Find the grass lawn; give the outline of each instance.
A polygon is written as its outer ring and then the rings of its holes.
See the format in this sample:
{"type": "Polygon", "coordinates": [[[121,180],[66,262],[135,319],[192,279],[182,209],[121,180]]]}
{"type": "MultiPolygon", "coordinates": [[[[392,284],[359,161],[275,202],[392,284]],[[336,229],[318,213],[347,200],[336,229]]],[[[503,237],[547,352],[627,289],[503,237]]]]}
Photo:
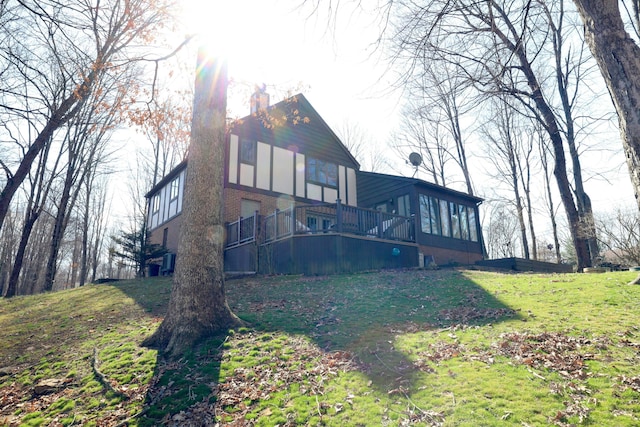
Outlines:
{"type": "Polygon", "coordinates": [[[638,272],[615,272],[599,274],[510,274],[469,270],[408,270],[324,277],[287,276],[246,278],[227,281],[227,296],[231,307],[249,326],[206,341],[177,362],[159,359],[155,351],[138,345],[160,324],[170,294],[170,279],[161,278],[96,285],[55,293],[0,301],[0,425],[49,426],[72,425],[104,426],[205,425],[407,426],[538,426],[543,425],[640,426],[640,286],[626,285],[638,272]]]}

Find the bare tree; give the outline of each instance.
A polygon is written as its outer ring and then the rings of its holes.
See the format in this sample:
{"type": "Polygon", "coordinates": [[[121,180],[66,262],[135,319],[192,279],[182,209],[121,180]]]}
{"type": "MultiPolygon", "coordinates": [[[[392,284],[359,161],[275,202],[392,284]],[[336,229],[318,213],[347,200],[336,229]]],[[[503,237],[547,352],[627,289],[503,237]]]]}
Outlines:
{"type": "MultiPolygon", "coordinates": [[[[191,119],[191,107],[187,105],[186,99],[192,99],[192,95],[184,92],[176,92],[170,88],[159,88],[159,81],[154,88],[156,92],[151,101],[147,102],[142,109],[136,109],[129,114],[130,120],[146,137],[151,144],[152,149],[151,164],[148,168],[152,171],[152,179],[151,186],[155,185],[162,177],[187,156],[189,133],[188,125],[191,119]]],[[[139,158],[147,163],[147,155],[139,158]]]]}
{"type": "Polygon", "coordinates": [[[3,224],[13,197],[24,181],[39,155],[53,141],[57,131],[76,115],[92,94],[100,91],[106,75],[110,75],[115,79],[139,57],[132,49],[139,43],[150,40],[155,31],[167,22],[167,2],[140,0],[107,0],[97,7],[90,0],[83,0],[72,5],[54,0],[8,0],[2,2],[2,16],[0,23],[4,37],[0,49],[3,59],[2,77],[0,85],[0,121],[5,125],[5,132],[19,133],[24,125],[34,134],[22,143],[20,156],[14,155],[11,162],[0,161],[5,176],[4,185],[0,194],[0,229],[3,224]]]}
{"type": "Polygon", "coordinates": [[[640,216],[637,211],[618,208],[612,215],[603,217],[599,220],[600,242],[603,248],[606,248],[605,258],[611,262],[615,262],[623,264],[627,266],[635,266],[640,265],[640,216]]]}
{"type": "Polygon", "coordinates": [[[48,152],[51,147],[49,144],[45,149],[40,157],[32,178],[30,177],[29,191],[26,195],[24,211],[24,217],[21,229],[21,235],[14,258],[10,276],[8,282],[4,295],[6,297],[12,297],[16,295],[18,290],[18,284],[28,246],[28,244],[35,226],[48,200],[48,196],[54,182],[52,175],[56,175],[60,160],[63,155],[62,151],[58,153],[52,169],[48,170],[46,163],[48,156],[48,152]]]}
{"type": "Polygon", "coordinates": [[[560,240],[558,234],[558,228],[556,216],[557,214],[551,188],[551,167],[549,163],[549,153],[550,151],[545,140],[544,131],[539,129],[540,124],[538,122],[537,125],[538,129],[536,129],[535,134],[537,136],[539,157],[541,166],[545,192],[545,200],[552,230],[553,240],[553,249],[555,249],[556,261],[559,265],[562,260],[560,249],[560,240]]]}
{"type": "MultiPolygon", "coordinates": [[[[525,209],[531,214],[528,207],[531,198],[526,196],[529,192],[528,177],[526,171],[530,170],[531,148],[526,142],[527,137],[521,119],[511,105],[505,99],[496,99],[493,103],[494,114],[490,117],[490,121],[483,126],[483,134],[488,142],[487,149],[487,160],[491,166],[491,175],[496,179],[503,182],[507,185],[512,196],[508,198],[512,201],[520,228],[520,237],[522,244],[523,258],[530,259],[529,241],[527,235],[527,222],[525,218],[525,209]],[[522,195],[523,190],[526,197],[522,195]]],[[[534,229],[530,226],[530,231],[535,237],[534,229]]]]}
{"type": "Polygon", "coordinates": [[[517,249],[518,239],[518,224],[513,213],[503,204],[494,204],[493,208],[489,216],[489,223],[485,233],[485,239],[489,258],[496,259],[494,258],[514,257],[517,249]]]}
{"type": "Polygon", "coordinates": [[[443,185],[446,185],[444,169],[449,160],[454,161],[458,168],[457,172],[461,173],[467,193],[474,195],[463,128],[461,121],[469,118],[468,112],[473,108],[473,99],[470,98],[468,81],[455,73],[450,64],[443,61],[425,61],[417,74],[407,78],[405,84],[409,99],[403,115],[404,140],[412,141],[413,148],[424,154],[427,160],[424,166],[435,179],[438,175],[443,185]]]}
{"type": "Polygon", "coordinates": [[[224,229],[222,212],[224,143],[226,129],[227,73],[226,63],[214,60],[202,48],[198,55],[191,137],[184,198],[183,217],[172,290],[167,314],[158,329],[142,344],[157,347],[170,356],[178,356],[200,339],[229,329],[242,323],[231,311],[225,297],[223,262],[224,229]]]}
{"type": "Polygon", "coordinates": [[[84,182],[108,160],[110,153],[107,149],[107,144],[114,129],[121,121],[120,111],[126,93],[120,85],[126,81],[132,81],[125,76],[121,76],[120,80],[109,85],[102,84],[104,91],[94,93],[72,119],[68,123],[62,146],[66,147],[67,161],[65,167],[65,172],[60,194],[56,198],[56,210],[55,221],[45,278],[44,290],[48,291],[53,289],[58,262],[58,254],[69,219],[78,198],[82,191],[84,182]],[[109,92],[108,98],[104,95],[109,92]]]}
{"type": "Polygon", "coordinates": [[[83,184],[84,189],[82,193],[83,198],[80,216],[82,225],[80,270],[79,281],[79,286],[83,286],[89,278],[90,283],[95,281],[105,237],[108,217],[110,210],[107,201],[107,185],[106,174],[100,172],[97,168],[93,168],[88,175],[83,184]]]}
{"type": "Polygon", "coordinates": [[[444,61],[452,66],[484,95],[505,94],[520,102],[521,108],[541,122],[549,136],[555,159],[554,173],[576,251],[579,268],[591,265],[587,241],[583,231],[583,223],[575,203],[567,169],[563,136],[551,93],[555,89],[546,84],[549,77],[545,72],[546,58],[541,54],[543,46],[548,43],[549,23],[539,4],[532,2],[506,2],[499,0],[478,3],[464,0],[453,1],[434,1],[417,11],[414,4],[401,2],[404,9],[393,35],[397,51],[410,59],[414,72],[420,73],[428,61],[444,61]]]}
{"type": "MultiPolygon", "coordinates": [[[[568,46],[567,40],[570,30],[577,30],[577,25],[565,24],[571,15],[566,13],[564,0],[549,3],[538,0],[545,12],[551,33],[551,47],[554,59],[554,64],[557,94],[560,99],[561,112],[558,116],[571,159],[575,200],[592,261],[598,258],[598,248],[595,223],[591,201],[585,189],[579,151],[577,110],[581,101],[580,90],[586,77],[591,71],[590,62],[586,55],[586,48],[583,36],[573,35],[579,42],[568,46]]],[[[590,118],[591,123],[597,121],[590,118]]]]}
{"type": "Polygon", "coordinates": [[[439,118],[428,117],[425,113],[425,108],[422,104],[414,105],[415,100],[408,100],[403,109],[400,126],[400,130],[393,135],[392,146],[401,157],[407,159],[411,152],[416,152],[421,155],[422,162],[415,171],[421,170],[427,173],[431,178],[433,182],[446,187],[450,179],[454,176],[447,164],[453,161],[448,138],[444,137],[445,132],[439,118]]]}
{"type": "Polygon", "coordinates": [[[353,156],[361,164],[361,170],[375,172],[379,172],[389,166],[386,157],[379,147],[374,143],[373,138],[368,132],[356,124],[346,121],[335,130],[341,141],[353,156]]]}

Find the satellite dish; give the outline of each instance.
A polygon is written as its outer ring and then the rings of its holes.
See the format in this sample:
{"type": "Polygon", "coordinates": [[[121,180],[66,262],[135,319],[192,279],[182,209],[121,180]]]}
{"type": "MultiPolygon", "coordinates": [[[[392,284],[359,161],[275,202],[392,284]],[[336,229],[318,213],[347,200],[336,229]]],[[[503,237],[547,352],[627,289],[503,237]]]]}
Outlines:
{"type": "Polygon", "coordinates": [[[422,157],[419,153],[415,152],[412,152],[409,156],[409,160],[411,164],[417,168],[422,162],[422,157]]]}

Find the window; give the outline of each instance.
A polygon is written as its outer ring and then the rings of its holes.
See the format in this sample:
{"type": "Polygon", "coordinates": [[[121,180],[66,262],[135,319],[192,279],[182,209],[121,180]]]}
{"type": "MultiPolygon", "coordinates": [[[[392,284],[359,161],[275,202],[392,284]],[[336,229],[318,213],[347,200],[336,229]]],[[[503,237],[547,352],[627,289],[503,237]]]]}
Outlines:
{"type": "Polygon", "coordinates": [[[429,197],[429,205],[431,225],[431,230],[432,234],[439,235],[440,233],[440,222],[439,211],[438,207],[439,203],[438,199],[433,197],[429,197]]]}
{"type": "Polygon", "coordinates": [[[441,232],[439,201],[437,198],[422,194],[419,196],[420,204],[421,226],[422,232],[432,234],[439,235],[441,232]]]}
{"type": "Polygon", "coordinates": [[[324,161],[312,158],[308,158],[307,163],[306,176],[308,180],[317,183],[335,187],[337,186],[337,165],[334,163],[324,161]]]}
{"type": "Polygon", "coordinates": [[[312,231],[317,231],[317,218],[312,216],[308,216],[307,219],[307,227],[312,231]]]}
{"type": "Polygon", "coordinates": [[[325,217],[317,215],[308,215],[307,218],[306,223],[309,230],[313,232],[320,231],[326,231],[330,230],[333,226],[334,222],[332,218],[325,217]]]}
{"type": "Polygon", "coordinates": [[[174,200],[178,197],[179,189],[179,177],[178,177],[171,181],[170,188],[170,200],[174,200]]]}
{"type": "Polygon", "coordinates": [[[441,227],[442,235],[447,237],[451,237],[448,203],[446,200],[439,200],[440,207],[441,227]]]}
{"type": "Polygon", "coordinates": [[[476,221],[476,212],[475,207],[463,205],[434,197],[421,194],[419,196],[419,204],[421,228],[422,232],[430,234],[477,242],[479,237],[476,221]]]}
{"type": "Polygon", "coordinates": [[[451,225],[452,233],[452,237],[458,239],[460,238],[460,221],[458,209],[458,205],[450,201],[451,225]]]}
{"type": "Polygon", "coordinates": [[[160,207],[160,198],[159,194],[157,194],[153,197],[152,202],[152,213],[156,213],[159,211],[160,207]]]}
{"type": "Polygon", "coordinates": [[[410,201],[409,194],[404,195],[397,198],[397,204],[398,210],[397,212],[399,215],[408,217],[411,216],[410,201]]]}
{"type": "Polygon", "coordinates": [[[245,218],[252,217],[256,211],[260,212],[261,204],[259,201],[255,201],[246,199],[241,199],[241,210],[240,217],[245,218]]]}
{"type": "Polygon", "coordinates": [[[459,205],[460,229],[461,227],[461,238],[465,240],[469,240],[469,228],[467,218],[467,210],[465,206],[461,205],[459,205]]]}
{"type": "Polygon", "coordinates": [[[240,138],[240,162],[247,164],[256,164],[256,141],[244,138],[240,138]]]}
{"type": "Polygon", "coordinates": [[[421,225],[421,229],[423,233],[431,233],[431,224],[429,204],[429,197],[423,194],[420,194],[419,198],[419,202],[421,225]]]}
{"type": "Polygon", "coordinates": [[[469,227],[470,235],[470,240],[474,242],[478,242],[478,236],[476,220],[475,209],[472,207],[468,206],[467,208],[468,214],[469,227]]]}

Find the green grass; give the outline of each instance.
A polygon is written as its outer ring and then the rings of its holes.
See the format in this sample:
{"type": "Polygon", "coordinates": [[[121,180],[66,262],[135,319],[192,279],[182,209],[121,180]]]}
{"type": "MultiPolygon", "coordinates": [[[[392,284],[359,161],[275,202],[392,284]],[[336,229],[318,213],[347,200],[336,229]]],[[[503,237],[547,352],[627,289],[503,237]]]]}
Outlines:
{"type": "Polygon", "coordinates": [[[70,291],[0,301],[0,425],[44,426],[49,425],[198,425],[216,420],[219,424],[360,426],[379,425],[506,426],[543,425],[640,426],[640,287],[625,284],[638,273],[622,272],[599,274],[509,274],[468,270],[411,270],[324,277],[280,276],[239,279],[226,282],[229,305],[249,326],[205,341],[178,361],[161,360],[155,351],[139,346],[160,322],[170,295],[170,279],[162,278],[90,286],[70,291]],[[40,381],[57,379],[63,385],[47,394],[34,395],[34,388],[40,381]],[[113,390],[103,384],[93,368],[101,371],[113,390]]]}

